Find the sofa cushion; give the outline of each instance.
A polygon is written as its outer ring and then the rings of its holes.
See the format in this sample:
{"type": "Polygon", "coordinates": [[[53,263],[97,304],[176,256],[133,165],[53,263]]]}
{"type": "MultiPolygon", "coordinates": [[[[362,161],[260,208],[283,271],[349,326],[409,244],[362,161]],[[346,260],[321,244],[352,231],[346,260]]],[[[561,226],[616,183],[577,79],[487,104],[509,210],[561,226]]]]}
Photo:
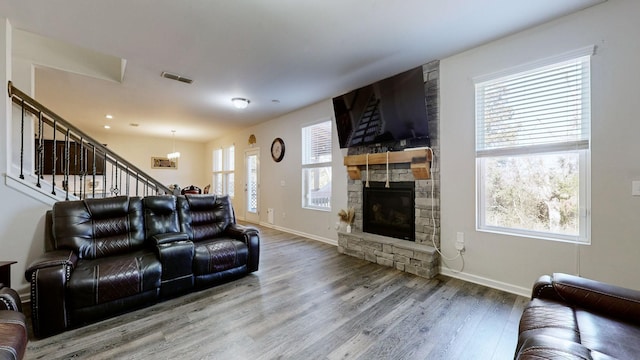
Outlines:
{"type": "Polygon", "coordinates": [[[214,239],[216,240],[203,241],[195,244],[195,254],[193,262],[193,272],[196,276],[205,274],[209,274],[219,272],[246,265],[248,257],[248,249],[245,243],[239,241],[226,239],[214,239]]]}
{"type": "Polygon", "coordinates": [[[178,221],[177,202],[176,197],[170,195],[168,196],[148,196],[143,199],[145,230],[147,239],[159,234],[172,233],[176,233],[180,232],[180,226],[178,221]]]}
{"type": "Polygon", "coordinates": [[[54,244],[57,249],[67,249],[75,251],[80,259],[96,259],[100,257],[126,253],[141,249],[145,244],[142,203],[141,198],[121,196],[107,199],[93,199],[59,202],[54,205],[52,213],[54,244]]]}
{"type": "Polygon", "coordinates": [[[592,351],[607,355],[613,358],[620,359],[631,359],[640,357],[640,326],[625,322],[588,311],[580,309],[576,309],[576,317],[580,334],[580,343],[592,351]]]}
{"type": "Polygon", "coordinates": [[[178,198],[180,220],[182,228],[182,232],[189,234],[191,240],[197,242],[210,239],[221,236],[226,229],[232,224],[235,223],[235,219],[231,202],[228,196],[206,195],[185,195],[178,198]]]}
{"type": "Polygon", "coordinates": [[[71,276],[68,286],[68,297],[72,308],[81,308],[101,304],[139,294],[149,290],[159,289],[161,280],[161,264],[153,252],[139,251],[134,253],[96,259],[79,260],[77,265],[71,276]]]}
{"type": "Polygon", "coordinates": [[[579,308],[575,308],[566,303],[553,300],[533,298],[526,307],[521,317],[517,350],[519,359],[628,359],[635,358],[640,352],[640,327],[631,323],[621,321],[615,318],[611,318],[579,308]]]}
{"type": "Polygon", "coordinates": [[[580,341],[578,327],[573,309],[565,304],[550,300],[542,299],[533,299],[525,308],[521,317],[519,328],[519,347],[528,338],[540,334],[550,335],[558,339],[562,339],[574,342],[580,341]]]}

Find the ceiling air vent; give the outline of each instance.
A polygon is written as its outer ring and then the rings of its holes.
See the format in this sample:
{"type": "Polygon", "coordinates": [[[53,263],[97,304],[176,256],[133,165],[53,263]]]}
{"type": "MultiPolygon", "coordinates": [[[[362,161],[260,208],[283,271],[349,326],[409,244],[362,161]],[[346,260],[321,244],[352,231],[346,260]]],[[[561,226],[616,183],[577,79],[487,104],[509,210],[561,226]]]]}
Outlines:
{"type": "Polygon", "coordinates": [[[194,81],[193,80],[188,78],[184,77],[164,71],[164,72],[161,73],[161,76],[165,78],[174,80],[190,84],[194,81]]]}

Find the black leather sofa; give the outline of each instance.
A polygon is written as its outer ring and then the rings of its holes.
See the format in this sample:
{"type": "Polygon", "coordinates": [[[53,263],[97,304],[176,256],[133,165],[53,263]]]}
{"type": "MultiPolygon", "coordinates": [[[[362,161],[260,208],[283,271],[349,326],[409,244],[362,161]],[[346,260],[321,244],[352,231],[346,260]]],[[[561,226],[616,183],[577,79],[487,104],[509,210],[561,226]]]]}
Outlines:
{"type": "Polygon", "coordinates": [[[549,359],[640,359],[640,291],[632,290],[593,280],[565,274],[557,273],[550,276],[542,276],[533,286],[532,299],[526,307],[520,319],[518,344],[514,358],[521,360],[549,359]]]}
{"type": "Polygon", "coordinates": [[[22,311],[22,305],[19,297],[16,291],[0,284],[0,360],[18,360],[24,357],[28,339],[28,335],[25,317],[22,311]]]}
{"type": "Polygon", "coordinates": [[[79,326],[189,292],[195,289],[202,289],[258,270],[259,256],[259,232],[255,229],[237,224],[229,196],[203,195],[120,197],[59,202],[47,213],[45,231],[45,254],[29,266],[25,273],[26,278],[31,284],[31,304],[33,329],[35,337],[46,337],[79,326]]]}

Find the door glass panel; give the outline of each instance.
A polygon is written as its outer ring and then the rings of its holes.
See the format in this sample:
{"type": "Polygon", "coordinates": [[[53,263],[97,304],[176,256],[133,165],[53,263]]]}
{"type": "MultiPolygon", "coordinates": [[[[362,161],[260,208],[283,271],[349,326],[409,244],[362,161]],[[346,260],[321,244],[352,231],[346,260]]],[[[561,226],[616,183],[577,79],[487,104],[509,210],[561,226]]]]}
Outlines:
{"type": "Polygon", "coordinates": [[[247,211],[253,213],[257,213],[258,205],[258,190],[257,167],[257,155],[248,155],[247,158],[247,211]]]}

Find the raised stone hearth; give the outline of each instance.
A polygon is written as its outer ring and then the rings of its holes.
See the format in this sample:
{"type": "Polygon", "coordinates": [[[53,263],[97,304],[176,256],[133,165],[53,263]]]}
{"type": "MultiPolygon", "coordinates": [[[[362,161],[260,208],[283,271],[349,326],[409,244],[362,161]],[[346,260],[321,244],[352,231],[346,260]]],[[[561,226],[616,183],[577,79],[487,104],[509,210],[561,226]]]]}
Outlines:
{"type": "Polygon", "coordinates": [[[398,270],[410,273],[427,278],[431,278],[439,273],[439,259],[437,253],[433,247],[409,241],[365,233],[358,232],[356,233],[339,233],[339,252],[382,265],[396,268],[398,270]]]}

